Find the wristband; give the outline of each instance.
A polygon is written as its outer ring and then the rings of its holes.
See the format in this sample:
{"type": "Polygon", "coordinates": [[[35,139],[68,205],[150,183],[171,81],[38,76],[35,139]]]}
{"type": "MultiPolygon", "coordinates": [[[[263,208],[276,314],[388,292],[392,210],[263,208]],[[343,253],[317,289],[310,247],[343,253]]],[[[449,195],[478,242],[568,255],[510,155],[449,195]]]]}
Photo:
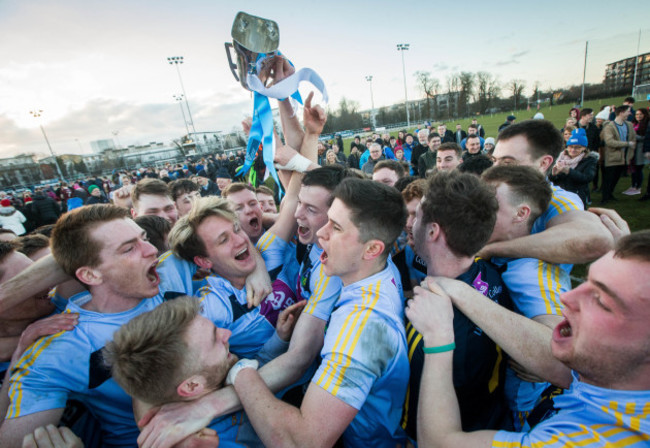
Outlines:
{"type": "Polygon", "coordinates": [[[289,161],[286,165],[283,166],[276,163],[276,167],[283,170],[294,171],[303,173],[307,171],[312,162],[307,158],[299,154],[295,154],[289,161]]]}
{"type": "Polygon", "coordinates": [[[242,370],[246,368],[252,368],[257,370],[259,364],[257,360],[245,359],[241,359],[232,367],[228,373],[225,384],[228,385],[234,385],[237,374],[242,370]]]}
{"type": "Polygon", "coordinates": [[[433,347],[424,347],[423,350],[425,354],[433,354],[446,352],[454,350],[456,346],[454,341],[452,343],[445,345],[433,347]]]}

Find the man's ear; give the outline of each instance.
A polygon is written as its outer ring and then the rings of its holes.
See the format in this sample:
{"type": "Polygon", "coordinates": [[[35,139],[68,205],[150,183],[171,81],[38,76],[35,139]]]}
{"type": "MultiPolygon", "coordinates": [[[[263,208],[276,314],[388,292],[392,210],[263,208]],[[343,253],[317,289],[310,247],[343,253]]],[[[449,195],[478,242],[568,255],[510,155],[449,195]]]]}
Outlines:
{"type": "Polygon", "coordinates": [[[529,205],[527,204],[523,204],[518,207],[516,215],[514,219],[516,223],[527,222],[531,214],[531,209],[529,205]]]}
{"type": "Polygon", "coordinates": [[[426,224],[426,238],[428,242],[434,242],[440,238],[441,234],[441,229],[438,223],[433,222],[426,224]]]}
{"type": "Polygon", "coordinates": [[[198,266],[204,269],[210,271],[213,265],[211,261],[206,257],[202,256],[195,256],[194,259],[194,263],[198,266]]]}
{"type": "Polygon", "coordinates": [[[99,285],[103,283],[103,278],[101,273],[95,269],[87,266],[84,266],[79,268],[74,272],[78,280],[87,285],[91,286],[95,286],[99,285]]]}
{"type": "Polygon", "coordinates": [[[135,209],[132,207],[130,210],[131,215],[134,220],[137,216],[137,213],[135,209]]]}
{"type": "Polygon", "coordinates": [[[205,391],[206,381],[205,377],[201,375],[194,375],[189,378],[185,379],[177,388],[177,394],[181,397],[191,399],[203,395],[204,391],[205,391]]]}
{"type": "Polygon", "coordinates": [[[378,257],[383,254],[385,248],[385,244],[381,240],[374,239],[367,242],[365,250],[364,249],[363,259],[370,260],[374,259],[378,257]]]}
{"type": "Polygon", "coordinates": [[[552,167],[554,160],[553,156],[549,155],[545,155],[539,158],[539,165],[542,172],[545,173],[552,167]]]}

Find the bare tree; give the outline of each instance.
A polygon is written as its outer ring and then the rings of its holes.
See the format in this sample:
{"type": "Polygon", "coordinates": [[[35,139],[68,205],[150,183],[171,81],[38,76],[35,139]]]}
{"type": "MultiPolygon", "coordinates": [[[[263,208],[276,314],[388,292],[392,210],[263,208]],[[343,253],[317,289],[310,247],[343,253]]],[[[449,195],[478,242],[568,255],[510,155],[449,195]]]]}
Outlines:
{"type": "Polygon", "coordinates": [[[477,86],[476,93],[476,97],[478,105],[478,111],[481,115],[487,113],[494,100],[498,99],[501,89],[498,81],[496,77],[490,73],[486,72],[478,72],[476,75],[476,82],[477,86]]]}
{"type": "Polygon", "coordinates": [[[475,75],[470,72],[461,72],[459,76],[460,91],[459,100],[459,111],[463,113],[467,116],[469,116],[469,105],[473,90],[475,81],[475,75]]]}
{"type": "Polygon", "coordinates": [[[446,82],[447,86],[448,106],[448,118],[452,118],[452,116],[458,116],[458,94],[460,90],[460,79],[458,74],[455,73],[448,76],[446,82]]]}
{"type": "Polygon", "coordinates": [[[434,112],[433,116],[437,116],[437,104],[436,97],[440,89],[440,83],[438,79],[432,78],[430,72],[424,71],[416,71],[414,75],[415,76],[421,91],[425,96],[427,101],[427,116],[432,117],[431,113],[430,100],[433,99],[433,106],[434,112]]]}
{"type": "Polygon", "coordinates": [[[520,104],[523,95],[523,91],[525,87],[525,82],[522,80],[514,79],[509,82],[508,87],[512,95],[514,102],[514,109],[516,112],[518,104],[520,104]]]}

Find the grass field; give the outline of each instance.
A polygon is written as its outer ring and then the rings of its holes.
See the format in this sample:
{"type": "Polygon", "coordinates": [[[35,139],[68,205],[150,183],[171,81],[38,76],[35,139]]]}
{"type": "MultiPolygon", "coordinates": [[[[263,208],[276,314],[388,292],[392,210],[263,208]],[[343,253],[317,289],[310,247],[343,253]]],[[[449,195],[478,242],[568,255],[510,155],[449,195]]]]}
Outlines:
{"type": "MultiPolygon", "coordinates": [[[[650,228],[650,201],[639,202],[639,196],[625,196],[620,193],[630,187],[630,177],[622,177],[614,193],[619,201],[608,203],[608,207],[613,208],[627,221],[632,231],[650,228]]],[[[540,109],[544,117],[554,123],[559,129],[563,127],[572,105],[564,104],[551,107],[545,106],[540,109]]],[[[486,137],[496,137],[498,128],[510,113],[493,114],[495,115],[477,116],[478,121],[484,128],[486,132],[486,137]]],[[[603,105],[621,105],[624,97],[617,97],[600,100],[586,101],[584,107],[592,108],[597,113],[603,105]]],[[[531,118],[538,111],[531,109],[530,111],[522,110],[511,112],[520,121],[531,118]]],[[[457,121],[447,121],[447,127],[453,131],[457,123],[461,124],[464,130],[471,122],[471,118],[457,121]]],[[[572,273],[574,277],[583,278],[586,272],[586,265],[576,265],[572,273]]],[[[650,174],[650,164],[644,170],[643,192],[646,192],[647,179],[650,174]]],[[[592,193],[593,206],[597,206],[601,199],[600,193],[592,193]]],[[[349,154],[349,148],[352,138],[344,139],[345,152],[349,154]]],[[[635,109],[641,107],[648,107],[648,101],[643,101],[635,103],[635,109]]],[[[396,136],[397,131],[390,133],[396,136]]],[[[414,131],[414,128],[408,130],[414,131]]]]}

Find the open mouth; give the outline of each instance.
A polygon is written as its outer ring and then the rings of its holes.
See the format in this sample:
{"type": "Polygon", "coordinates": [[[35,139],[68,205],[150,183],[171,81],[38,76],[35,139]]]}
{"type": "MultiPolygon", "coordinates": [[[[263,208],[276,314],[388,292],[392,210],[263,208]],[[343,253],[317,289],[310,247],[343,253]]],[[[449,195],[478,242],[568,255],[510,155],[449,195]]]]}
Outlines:
{"type": "Polygon", "coordinates": [[[235,255],[235,259],[239,261],[241,261],[245,260],[249,257],[249,253],[248,248],[244,248],[235,255]]]}
{"type": "Polygon", "coordinates": [[[260,227],[260,223],[258,218],[252,218],[249,222],[249,226],[254,230],[258,230],[260,227]]]}
{"type": "Polygon", "coordinates": [[[304,226],[299,225],[298,228],[298,232],[300,236],[304,236],[303,237],[309,233],[309,228],[304,226]]]}
{"type": "Polygon", "coordinates": [[[324,249],[320,256],[320,260],[322,264],[326,264],[326,263],[328,259],[328,255],[326,251],[324,249]]]}
{"type": "Polygon", "coordinates": [[[156,272],[157,260],[156,262],[152,264],[150,268],[148,270],[146,275],[148,280],[153,283],[158,284],[160,280],[157,271],[156,272]]]}
{"type": "Polygon", "coordinates": [[[555,330],[556,335],[560,337],[561,338],[568,338],[572,336],[573,332],[572,333],[572,328],[568,320],[566,319],[564,320],[558,324],[555,330]]]}

